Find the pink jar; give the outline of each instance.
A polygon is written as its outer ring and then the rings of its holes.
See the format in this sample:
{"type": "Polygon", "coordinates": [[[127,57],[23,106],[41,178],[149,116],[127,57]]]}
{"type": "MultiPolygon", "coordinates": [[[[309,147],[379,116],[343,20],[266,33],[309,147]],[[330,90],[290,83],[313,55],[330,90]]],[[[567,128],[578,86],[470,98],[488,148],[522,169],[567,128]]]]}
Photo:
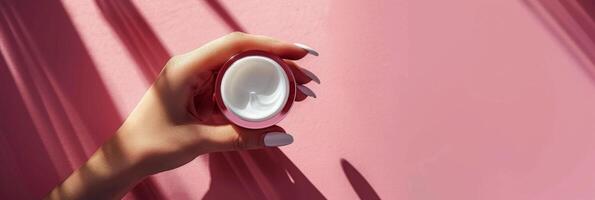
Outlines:
{"type": "Polygon", "coordinates": [[[251,50],[237,54],[232,57],[221,67],[216,80],[214,98],[220,110],[229,121],[239,126],[251,129],[256,129],[265,128],[274,125],[282,120],[290,109],[295,99],[296,93],[296,84],[294,76],[288,65],[279,57],[270,53],[262,51],[251,50]]]}

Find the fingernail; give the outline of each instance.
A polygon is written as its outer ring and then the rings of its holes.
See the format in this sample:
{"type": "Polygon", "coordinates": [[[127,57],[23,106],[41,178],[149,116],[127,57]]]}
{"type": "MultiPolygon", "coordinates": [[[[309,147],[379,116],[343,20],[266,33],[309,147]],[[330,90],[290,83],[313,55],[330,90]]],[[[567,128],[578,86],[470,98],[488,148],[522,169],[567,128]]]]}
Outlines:
{"type": "Polygon", "coordinates": [[[320,79],[312,72],[304,68],[298,67],[303,73],[315,82],[319,84],[320,84],[320,79]]]}
{"type": "Polygon", "coordinates": [[[282,146],[290,144],[293,142],[293,138],[291,135],[281,132],[269,132],[268,134],[267,132],[264,138],[264,142],[265,146],[270,147],[282,146]]]}
{"type": "Polygon", "coordinates": [[[306,45],[298,43],[295,43],[293,44],[305,50],[310,54],[311,54],[315,56],[319,56],[319,53],[317,51],[310,47],[306,45]]]}
{"type": "Polygon", "coordinates": [[[316,98],[316,94],[309,88],[305,86],[301,85],[297,85],[297,88],[303,93],[308,96],[316,98]]]}

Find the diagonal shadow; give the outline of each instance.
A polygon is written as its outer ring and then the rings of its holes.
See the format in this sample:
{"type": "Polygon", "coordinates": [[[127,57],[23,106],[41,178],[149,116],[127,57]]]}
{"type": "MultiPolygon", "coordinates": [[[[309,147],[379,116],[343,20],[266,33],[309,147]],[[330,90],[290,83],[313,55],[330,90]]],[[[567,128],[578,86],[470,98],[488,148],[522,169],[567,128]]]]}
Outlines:
{"type": "Polygon", "coordinates": [[[49,154],[45,149],[41,138],[37,135],[37,131],[31,123],[31,116],[25,111],[27,110],[20,95],[14,80],[8,70],[8,65],[4,58],[4,54],[0,54],[0,90],[3,94],[2,103],[0,103],[0,115],[2,119],[0,122],[0,164],[1,162],[0,172],[0,199],[35,199],[35,197],[41,197],[39,193],[43,193],[41,188],[54,184],[60,177],[55,166],[50,158],[49,154]],[[43,170],[39,170],[37,166],[45,166],[43,170]],[[33,184],[29,183],[33,180],[37,181],[33,184]]]}
{"type": "Polygon", "coordinates": [[[211,175],[211,183],[209,189],[202,199],[315,199],[326,199],[324,196],[293,163],[282,151],[277,148],[264,149],[236,152],[209,153],[209,168],[211,175]]]}
{"type": "Polygon", "coordinates": [[[7,161],[19,167],[22,176],[18,179],[6,181],[25,184],[29,195],[34,199],[39,199],[86,160],[98,145],[113,133],[121,121],[108,93],[100,78],[90,57],[60,1],[53,0],[38,2],[2,0],[0,4],[0,33],[3,39],[0,45],[2,49],[2,70],[0,70],[3,84],[2,91],[5,100],[1,105],[3,118],[0,125],[5,142],[13,145],[8,148],[17,155],[15,160],[7,161]]]}
{"type": "Polygon", "coordinates": [[[588,0],[520,0],[537,18],[569,53],[581,66],[584,71],[595,85],[595,5],[594,1],[588,0]]]}
{"type": "Polygon", "coordinates": [[[165,64],[171,55],[162,44],[158,37],[151,28],[136,7],[128,0],[95,0],[96,3],[100,9],[103,16],[109,23],[129,52],[132,56],[136,63],[143,73],[148,83],[152,83],[158,75],[165,64]]]}
{"type": "Polygon", "coordinates": [[[238,24],[234,17],[230,14],[224,6],[217,0],[205,0],[206,4],[214,11],[229,28],[231,31],[235,31],[248,32],[239,24],[238,24]]]}
{"type": "Polygon", "coordinates": [[[248,169],[247,165],[242,160],[240,154],[236,153],[223,153],[212,153],[208,155],[209,159],[209,169],[211,176],[211,180],[209,189],[202,198],[206,200],[213,199],[267,199],[259,188],[254,176],[252,174],[248,169]]]}
{"type": "Polygon", "coordinates": [[[356,192],[360,199],[381,199],[379,196],[370,184],[358,170],[350,163],[346,160],[345,159],[341,159],[341,165],[346,176],[353,188],[355,192],[356,192]]]}
{"type": "MultiPolygon", "coordinates": [[[[47,68],[48,62],[39,56],[39,45],[32,38],[27,29],[26,20],[22,18],[15,4],[11,4],[5,1],[2,1],[1,25],[4,31],[2,33],[4,37],[8,39],[2,45],[5,50],[4,55],[10,64],[5,65],[7,74],[11,76],[15,82],[15,86],[22,99],[25,104],[24,110],[30,115],[33,126],[41,139],[47,140],[44,144],[48,151],[55,149],[61,152],[53,152],[66,157],[71,167],[76,167],[75,163],[79,163],[84,160],[84,149],[81,145],[82,141],[80,137],[73,132],[74,128],[72,120],[72,113],[67,112],[67,105],[64,101],[63,95],[52,76],[48,74],[47,68]],[[76,138],[75,142],[69,142],[65,137],[76,138]],[[57,143],[58,145],[53,145],[50,143],[57,143]],[[71,151],[64,150],[69,148],[71,151]]],[[[53,160],[54,164],[59,160],[53,160]]],[[[65,167],[56,167],[62,169],[65,167]]]]}
{"type": "MultiPolygon", "coordinates": [[[[12,179],[1,182],[4,189],[4,183],[23,183],[28,195],[35,199],[39,199],[77,168],[94,152],[96,147],[111,136],[119,126],[122,120],[88,52],[61,2],[56,0],[41,1],[37,2],[9,0],[0,0],[0,33],[3,39],[0,46],[3,51],[0,74],[2,82],[9,81],[1,88],[8,100],[0,106],[3,116],[11,116],[9,120],[1,120],[0,129],[7,133],[2,138],[4,143],[15,144],[9,147],[4,147],[18,155],[8,162],[18,167],[22,173],[19,179],[12,179]]],[[[133,193],[145,193],[146,188],[152,188],[153,182],[148,181],[133,189],[133,193]]],[[[8,196],[0,193],[0,197],[8,196]]]]}

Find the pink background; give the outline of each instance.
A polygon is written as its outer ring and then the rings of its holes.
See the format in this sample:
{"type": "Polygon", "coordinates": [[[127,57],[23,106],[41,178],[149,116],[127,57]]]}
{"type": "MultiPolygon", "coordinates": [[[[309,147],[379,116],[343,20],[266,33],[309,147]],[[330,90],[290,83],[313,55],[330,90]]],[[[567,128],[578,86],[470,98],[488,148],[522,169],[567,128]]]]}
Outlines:
{"type": "Polygon", "coordinates": [[[295,136],[295,143],[284,148],[247,152],[220,153],[200,157],[183,167],[153,176],[135,188],[127,197],[139,199],[223,199],[227,198],[312,199],[371,199],[379,197],[386,199],[591,199],[595,197],[595,79],[595,22],[595,5],[587,0],[464,0],[442,1],[389,0],[379,1],[306,0],[296,1],[201,1],[197,0],[157,1],[80,0],[44,1],[0,0],[0,43],[0,199],[34,199],[42,196],[84,162],[115,130],[136,104],[169,56],[185,52],[233,30],[266,35],[310,45],[321,53],[320,57],[307,57],[299,63],[317,74],[322,79],[322,85],[308,84],[320,97],[297,104],[281,125],[295,136]]]}

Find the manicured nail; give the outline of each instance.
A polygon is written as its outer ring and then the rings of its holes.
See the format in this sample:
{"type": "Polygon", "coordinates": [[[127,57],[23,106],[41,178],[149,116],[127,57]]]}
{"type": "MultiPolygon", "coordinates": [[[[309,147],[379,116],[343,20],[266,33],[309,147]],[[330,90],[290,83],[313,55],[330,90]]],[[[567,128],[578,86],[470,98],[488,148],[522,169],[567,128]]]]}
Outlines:
{"type": "Polygon", "coordinates": [[[300,70],[301,71],[312,80],[317,83],[320,84],[320,79],[312,72],[304,68],[298,67],[300,70]]]}
{"type": "Polygon", "coordinates": [[[319,56],[319,53],[317,51],[310,47],[306,45],[298,43],[295,43],[293,44],[305,50],[310,54],[311,54],[315,56],[319,56]]]}
{"type": "Polygon", "coordinates": [[[316,94],[309,88],[305,86],[301,85],[297,85],[297,89],[301,91],[304,94],[308,96],[316,98],[316,94]]]}
{"type": "Polygon", "coordinates": [[[293,142],[293,138],[291,135],[281,132],[268,132],[264,137],[264,142],[265,146],[270,147],[284,146],[292,143],[293,142]]]}

